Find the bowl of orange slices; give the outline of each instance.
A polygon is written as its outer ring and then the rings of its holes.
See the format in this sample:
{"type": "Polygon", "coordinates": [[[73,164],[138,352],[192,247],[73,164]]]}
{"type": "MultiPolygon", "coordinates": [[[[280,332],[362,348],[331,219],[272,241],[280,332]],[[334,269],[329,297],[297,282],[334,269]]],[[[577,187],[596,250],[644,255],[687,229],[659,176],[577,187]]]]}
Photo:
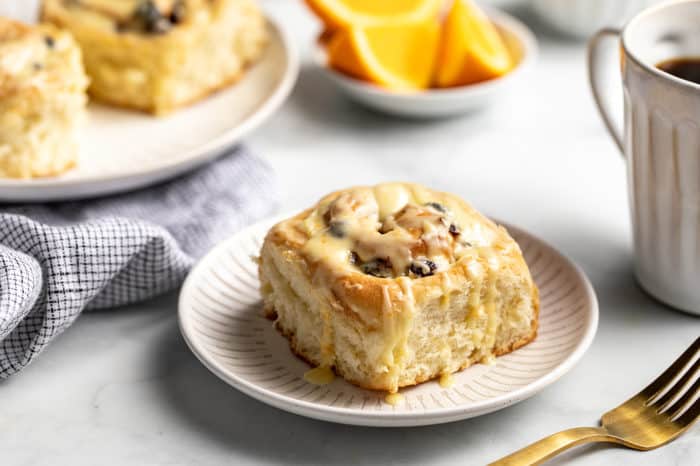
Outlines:
{"type": "Polygon", "coordinates": [[[398,116],[423,118],[452,116],[483,108],[501,97],[534,60],[537,53],[537,43],[531,31],[512,16],[494,9],[483,11],[471,0],[393,0],[389,2],[370,0],[306,0],[307,4],[323,23],[323,30],[318,39],[313,55],[314,61],[337,87],[349,97],[373,109],[398,116]]]}

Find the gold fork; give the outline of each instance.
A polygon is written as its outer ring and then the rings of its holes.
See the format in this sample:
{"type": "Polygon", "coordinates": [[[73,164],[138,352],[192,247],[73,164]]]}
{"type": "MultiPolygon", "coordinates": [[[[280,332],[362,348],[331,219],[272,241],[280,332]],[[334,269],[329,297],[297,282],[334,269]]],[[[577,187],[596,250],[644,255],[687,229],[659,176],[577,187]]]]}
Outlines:
{"type": "Polygon", "coordinates": [[[510,455],[490,464],[489,466],[521,466],[538,465],[575,446],[593,442],[608,442],[643,451],[654,449],[671,441],[687,430],[700,416],[700,377],[689,387],[690,383],[700,374],[700,338],[698,338],[667,370],[639,393],[621,405],[604,414],[601,419],[601,427],[583,427],[564,430],[536,442],[510,455]]]}

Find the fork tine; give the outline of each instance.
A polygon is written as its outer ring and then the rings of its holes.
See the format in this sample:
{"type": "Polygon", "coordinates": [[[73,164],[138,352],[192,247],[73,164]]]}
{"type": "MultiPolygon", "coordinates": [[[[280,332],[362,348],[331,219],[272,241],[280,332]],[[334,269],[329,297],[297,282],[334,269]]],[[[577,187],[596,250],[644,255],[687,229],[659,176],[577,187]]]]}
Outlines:
{"type": "Polygon", "coordinates": [[[688,363],[700,349],[700,337],[698,337],[692,345],[667,369],[649,385],[639,393],[644,396],[647,402],[657,396],[668,384],[688,363]]]}
{"type": "Polygon", "coordinates": [[[687,384],[694,379],[696,375],[700,370],[700,357],[695,362],[671,388],[658,400],[653,404],[659,405],[658,412],[664,412],[669,408],[672,401],[687,384]]]}
{"type": "Polygon", "coordinates": [[[700,377],[688,391],[687,391],[669,408],[669,412],[673,411],[670,418],[674,418],[679,415],[688,402],[689,403],[700,390],[700,377]]]}
{"type": "Polygon", "coordinates": [[[685,427],[692,425],[696,421],[700,418],[700,397],[684,412],[679,418],[674,421],[679,424],[685,427]]]}

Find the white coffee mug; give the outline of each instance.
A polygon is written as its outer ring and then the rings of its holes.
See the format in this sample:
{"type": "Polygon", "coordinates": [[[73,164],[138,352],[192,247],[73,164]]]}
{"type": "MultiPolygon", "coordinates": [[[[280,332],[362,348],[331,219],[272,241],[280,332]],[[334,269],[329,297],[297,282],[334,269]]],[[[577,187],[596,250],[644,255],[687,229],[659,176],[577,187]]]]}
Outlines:
{"type": "Polygon", "coordinates": [[[700,57],[700,0],[683,0],[654,6],[638,14],[621,29],[603,29],[590,40],[588,52],[589,78],[593,94],[605,124],[627,161],[628,185],[635,254],[635,274],[641,286],[658,299],[676,308],[700,315],[700,85],[676,77],[655,67],[664,60],[685,57],[700,57]],[[601,38],[614,36],[621,51],[621,67],[624,92],[624,134],[620,135],[610,116],[610,109],[602,91],[606,77],[601,38]]]}

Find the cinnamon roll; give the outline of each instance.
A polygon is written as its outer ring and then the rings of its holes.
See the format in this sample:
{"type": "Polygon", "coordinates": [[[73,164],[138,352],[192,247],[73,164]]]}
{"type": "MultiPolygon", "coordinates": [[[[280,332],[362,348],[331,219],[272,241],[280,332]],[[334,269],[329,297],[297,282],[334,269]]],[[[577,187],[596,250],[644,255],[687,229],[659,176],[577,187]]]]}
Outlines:
{"type": "Polygon", "coordinates": [[[320,200],[317,205],[271,228],[262,246],[259,271],[265,313],[289,340],[293,351],[313,365],[331,369],[350,382],[365,388],[395,392],[401,388],[453,373],[476,363],[485,362],[523,346],[535,338],[538,324],[539,301],[538,292],[518,245],[505,230],[478,212],[458,197],[409,183],[391,183],[368,187],[356,187],[332,193],[320,200]]]}
{"type": "Polygon", "coordinates": [[[260,56],[266,42],[266,22],[254,0],[43,0],[41,19],[67,29],[73,34],[82,47],[87,71],[92,81],[89,92],[92,97],[105,103],[142,110],[156,114],[164,114],[195,101],[238,80],[243,74],[246,67],[260,56]]]}
{"type": "Polygon", "coordinates": [[[85,92],[88,81],[83,69],[79,47],[69,34],[49,25],[30,26],[0,17],[0,177],[25,178],[52,176],[65,172],[78,162],[78,138],[85,115],[87,98],[85,92]]]}

